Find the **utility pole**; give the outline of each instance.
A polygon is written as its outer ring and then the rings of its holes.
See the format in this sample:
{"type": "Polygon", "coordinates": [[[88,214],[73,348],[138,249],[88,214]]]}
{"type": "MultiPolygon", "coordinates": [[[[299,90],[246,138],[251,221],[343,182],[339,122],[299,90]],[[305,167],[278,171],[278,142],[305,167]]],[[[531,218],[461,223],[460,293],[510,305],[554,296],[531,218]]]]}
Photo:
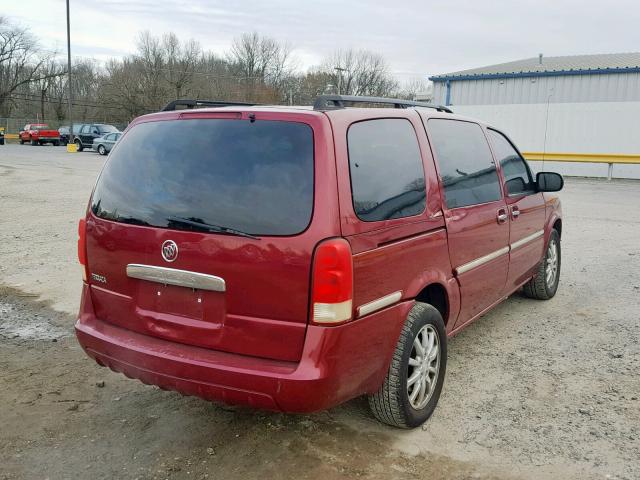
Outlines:
{"type": "Polygon", "coordinates": [[[338,95],[341,95],[342,79],[342,72],[347,70],[346,68],[338,67],[334,67],[334,71],[335,69],[338,73],[338,95]]]}
{"type": "Polygon", "coordinates": [[[74,137],[72,115],[72,97],[71,74],[71,57],[70,34],[70,8],[69,1],[71,0],[66,0],[66,10],[67,32],[67,66],[68,70],[67,74],[68,78],[68,118],[70,127],[69,138],[69,143],[74,143],[74,137]]]}

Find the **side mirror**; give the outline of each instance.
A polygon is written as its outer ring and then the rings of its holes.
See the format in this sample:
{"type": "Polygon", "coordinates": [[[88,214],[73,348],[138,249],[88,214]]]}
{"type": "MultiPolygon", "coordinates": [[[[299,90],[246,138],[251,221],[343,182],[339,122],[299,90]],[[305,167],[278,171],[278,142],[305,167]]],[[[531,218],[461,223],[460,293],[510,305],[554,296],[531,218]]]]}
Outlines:
{"type": "Polygon", "coordinates": [[[560,174],[552,172],[539,172],[536,176],[536,181],[537,187],[539,192],[554,192],[559,191],[563,188],[564,182],[563,178],[560,174]]]}

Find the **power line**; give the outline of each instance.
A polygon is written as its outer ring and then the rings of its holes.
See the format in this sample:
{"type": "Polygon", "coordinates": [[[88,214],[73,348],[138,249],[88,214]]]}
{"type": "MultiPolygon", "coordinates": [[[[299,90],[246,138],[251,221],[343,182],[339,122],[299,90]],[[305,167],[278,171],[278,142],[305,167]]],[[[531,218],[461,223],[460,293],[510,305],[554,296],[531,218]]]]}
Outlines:
{"type": "MultiPolygon", "coordinates": [[[[67,97],[60,97],[60,100],[42,99],[39,95],[33,94],[12,94],[7,97],[14,100],[36,103],[61,104],[68,101],[67,97]]],[[[71,105],[76,106],[98,108],[105,108],[122,110],[121,107],[102,104],[98,104],[73,101],[71,105]]],[[[156,110],[146,106],[141,107],[149,112],[157,111],[156,110]]]]}

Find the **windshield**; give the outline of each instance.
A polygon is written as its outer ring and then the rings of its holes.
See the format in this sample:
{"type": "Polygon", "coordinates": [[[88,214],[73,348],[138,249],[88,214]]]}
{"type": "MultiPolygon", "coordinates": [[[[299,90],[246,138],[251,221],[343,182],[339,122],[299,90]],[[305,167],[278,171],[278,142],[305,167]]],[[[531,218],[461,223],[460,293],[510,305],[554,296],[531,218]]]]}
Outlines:
{"type": "Polygon", "coordinates": [[[313,133],[307,124],[276,121],[255,121],[220,119],[190,119],[150,122],[136,125],[117,143],[99,179],[92,201],[92,212],[99,217],[120,222],[184,230],[195,230],[198,224],[208,224],[253,235],[293,235],[305,230],[310,221],[313,205],[313,133]]]}

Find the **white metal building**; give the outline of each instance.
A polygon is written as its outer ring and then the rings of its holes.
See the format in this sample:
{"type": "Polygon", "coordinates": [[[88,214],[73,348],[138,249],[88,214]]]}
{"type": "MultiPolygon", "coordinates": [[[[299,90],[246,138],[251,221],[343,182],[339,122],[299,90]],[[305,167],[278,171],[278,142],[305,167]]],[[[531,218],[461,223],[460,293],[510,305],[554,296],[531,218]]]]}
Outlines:
{"type": "MultiPolygon", "coordinates": [[[[550,57],[540,56],[511,62],[434,76],[430,78],[434,83],[433,102],[452,106],[456,113],[475,117],[492,124],[508,133],[524,152],[549,154],[546,158],[553,158],[553,153],[581,155],[610,154],[640,155],[640,53],[609,54],[550,57]]],[[[560,163],[545,166],[567,174],[594,176],[607,176],[607,164],[560,163]]],[[[640,165],[615,165],[614,176],[640,178],[640,165]]]]}

